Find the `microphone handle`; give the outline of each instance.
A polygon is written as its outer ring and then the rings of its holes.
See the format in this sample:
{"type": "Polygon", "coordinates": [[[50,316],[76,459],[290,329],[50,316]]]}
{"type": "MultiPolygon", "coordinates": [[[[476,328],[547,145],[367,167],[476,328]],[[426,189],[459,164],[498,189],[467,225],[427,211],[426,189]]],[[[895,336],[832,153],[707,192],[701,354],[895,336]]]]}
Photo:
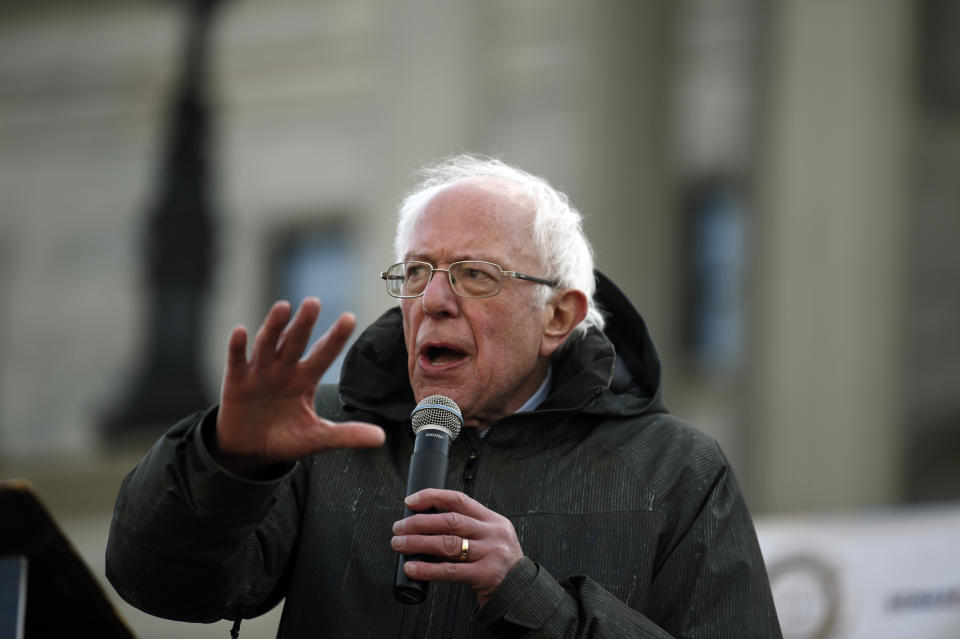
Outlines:
{"type": "MultiPolygon", "coordinates": [[[[443,431],[426,426],[417,433],[413,453],[411,457],[407,483],[407,496],[426,488],[445,488],[449,461],[450,437],[443,431]]],[[[419,604],[426,598],[429,582],[415,580],[408,577],[403,570],[406,561],[439,561],[435,557],[423,555],[406,555],[400,554],[398,558],[394,589],[394,595],[400,601],[407,604],[419,604]]],[[[414,512],[404,505],[403,518],[409,517],[414,512]]]]}

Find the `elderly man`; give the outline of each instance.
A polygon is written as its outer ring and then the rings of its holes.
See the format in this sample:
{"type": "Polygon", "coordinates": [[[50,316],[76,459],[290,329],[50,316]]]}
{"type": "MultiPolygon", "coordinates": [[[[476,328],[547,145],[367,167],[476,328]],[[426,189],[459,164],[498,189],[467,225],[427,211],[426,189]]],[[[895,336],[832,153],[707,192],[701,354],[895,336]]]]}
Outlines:
{"type": "Polygon", "coordinates": [[[107,551],[107,575],[130,603],[158,616],[201,622],[256,616],[286,598],[278,636],[389,637],[775,637],[780,633],[752,522],[730,468],[715,442],[667,414],[661,398],[659,363],[640,315],[608,280],[596,273],[578,213],[542,179],[494,160],[458,156],[428,169],[426,181],[402,204],[395,245],[398,262],[383,273],[388,293],[401,301],[362,333],[345,360],[339,386],[316,386],[355,326],[351,315],[341,316],[305,357],[301,357],[321,308],[318,299],[305,300],[292,320],[288,303],[275,303],[257,334],[248,360],[246,330],[239,326],[230,334],[220,404],[175,425],[125,480],[118,499],[107,551]],[[434,394],[448,396],[462,409],[465,429],[452,448],[446,490],[427,489],[406,498],[413,515],[400,519],[413,438],[408,419],[417,401],[434,394]],[[424,604],[403,605],[391,595],[397,554],[429,556],[429,561],[407,561],[404,570],[413,579],[434,583],[424,604]]]}

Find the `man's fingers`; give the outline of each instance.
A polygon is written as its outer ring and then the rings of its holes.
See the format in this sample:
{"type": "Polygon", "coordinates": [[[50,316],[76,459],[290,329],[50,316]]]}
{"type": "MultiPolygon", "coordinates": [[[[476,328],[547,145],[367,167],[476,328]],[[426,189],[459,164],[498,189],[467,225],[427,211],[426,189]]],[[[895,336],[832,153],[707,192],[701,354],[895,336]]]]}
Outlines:
{"type": "Polygon", "coordinates": [[[405,500],[405,504],[415,511],[422,511],[432,509],[443,512],[458,513],[477,520],[486,521],[498,515],[462,492],[442,489],[428,488],[408,496],[405,500]]]}
{"type": "Polygon", "coordinates": [[[343,448],[368,448],[380,446],[385,442],[385,434],[382,428],[373,424],[362,422],[347,422],[337,423],[329,422],[318,434],[318,452],[325,450],[343,448]]]}
{"type": "Polygon", "coordinates": [[[260,364],[271,361],[275,355],[279,337],[290,316],[291,309],[288,301],[278,301],[273,304],[255,338],[251,363],[260,364]]]}
{"type": "Polygon", "coordinates": [[[485,526],[481,520],[465,516],[459,513],[451,512],[443,512],[441,513],[420,513],[411,515],[394,523],[393,530],[394,534],[403,535],[443,535],[456,536],[460,538],[476,539],[486,534],[485,526]]]}
{"type": "Polygon", "coordinates": [[[277,348],[277,356],[282,360],[288,363],[295,363],[303,353],[321,309],[320,300],[314,297],[304,299],[295,315],[280,337],[279,344],[277,348]]]}
{"type": "Polygon", "coordinates": [[[237,325],[231,332],[228,339],[225,377],[230,378],[236,378],[241,376],[245,373],[247,364],[246,355],[247,332],[245,326],[237,325]]]}
{"type": "Polygon", "coordinates": [[[415,510],[436,509],[438,513],[419,512],[394,523],[391,544],[393,549],[406,555],[420,554],[440,558],[441,562],[406,561],[403,566],[407,575],[418,580],[466,583],[475,594],[479,604],[483,605],[509,572],[524,556],[515,532],[509,520],[462,493],[440,489],[425,489],[407,497],[406,504],[415,510]]]}
{"type": "Polygon", "coordinates": [[[350,313],[343,313],[321,338],[314,344],[304,362],[310,373],[318,378],[327,370],[339,354],[348,340],[356,325],[356,318],[350,313]]]}
{"type": "MultiPolygon", "coordinates": [[[[398,535],[391,538],[391,546],[393,550],[408,555],[428,555],[445,559],[447,561],[461,561],[460,557],[463,549],[463,537],[456,535],[398,535]]],[[[483,555],[481,544],[478,540],[468,541],[468,559],[473,561],[481,559],[483,555]]]]}
{"type": "Polygon", "coordinates": [[[436,563],[416,561],[407,561],[404,565],[404,571],[410,577],[418,580],[427,581],[462,583],[470,583],[471,579],[476,579],[477,572],[476,564],[453,562],[436,563]]]}

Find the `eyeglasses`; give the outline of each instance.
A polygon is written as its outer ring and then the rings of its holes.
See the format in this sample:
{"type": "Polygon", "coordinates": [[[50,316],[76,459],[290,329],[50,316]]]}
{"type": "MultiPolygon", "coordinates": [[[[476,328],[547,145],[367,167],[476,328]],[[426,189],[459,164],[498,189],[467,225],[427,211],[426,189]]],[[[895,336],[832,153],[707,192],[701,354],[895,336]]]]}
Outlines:
{"type": "Polygon", "coordinates": [[[504,277],[510,277],[554,287],[558,286],[559,282],[540,278],[513,271],[506,271],[494,263],[476,260],[452,262],[447,269],[437,268],[426,262],[408,261],[391,265],[386,271],[380,273],[381,279],[385,280],[388,294],[397,298],[414,298],[422,296],[435,272],[446,272],[452,289],[457,295],[466,298],[482,298],[495,296],[501,291],[504,277]]]}

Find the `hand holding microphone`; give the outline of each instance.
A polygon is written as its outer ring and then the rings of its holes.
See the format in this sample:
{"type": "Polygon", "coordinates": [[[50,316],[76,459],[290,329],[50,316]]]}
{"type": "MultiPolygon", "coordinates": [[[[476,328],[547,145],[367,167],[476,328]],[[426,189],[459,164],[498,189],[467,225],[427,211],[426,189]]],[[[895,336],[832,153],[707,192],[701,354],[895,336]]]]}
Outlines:
{"type": "MultiPolygon", "coordinates": [[[[441,395],[433,395],[421,400],[411,414],[412,425],[416,438],[408,473],[406,497],[426,488],[445,488],[449,463],[449,451],[451,443],[459,434],[463,421],[459,408],[454,401],[441,395]]],[[[410,604],[422,602],[427,593],[428,582],[411,579],[403,569],[408,560],[428,561],[428,558],[401,554],[398,559],[394,590],[395,597],[402,602],[410,604]]],[[[407,518],[414,513],[405,505],[402,517],[407,518]]]]}
{"type": "MultiPolygon", "coordinates": [[[[398,563],[394,593],[399,600],[408,603],[420,603],[426,595],[428,581],[458,582],[468,584],[482,606],[510,571],[524,556],[512,522],[461,492],[444,489],[448,461],[445,455],[442,461],[423,455],[422,459],[430,459],[424,466],[443,464],[442,474],[435,469],[434,481],[428,487],[418,480],[426,474],[420,468],[416,443],[412,458],[403,518],[394,524],[391,547],[401,553],[398,563]]],[[[442,396],[431,396],[421,401],[414,413],[414,428],[419,445],[422,424],[432,421],[441,421],[435,416],[416,417],[421,406],[444,404],[457,415],[456,430],[458,434],[462,420],[454,402],[442,396]]],[[[425,435],[431,442],[440,441],[436,436],[425,435]]]]}

